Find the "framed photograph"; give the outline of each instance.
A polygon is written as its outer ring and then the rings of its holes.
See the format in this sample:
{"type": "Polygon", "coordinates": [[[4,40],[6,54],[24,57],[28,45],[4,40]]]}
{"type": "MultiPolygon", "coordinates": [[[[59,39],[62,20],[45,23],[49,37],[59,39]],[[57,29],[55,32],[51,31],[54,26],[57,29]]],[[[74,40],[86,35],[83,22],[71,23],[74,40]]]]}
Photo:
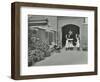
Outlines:
{"type": "Polygon", "coordinates": [[[97,73],[97,7],[85,6],[68,5],[48,4],[19,2],[15,2],[11,4],[12,13],[11,14],[11,27],[12,35],[11,33],[12,40],[11,41],[12,46],[11,65],[11,75],[12,79],[18,80],[25,79],[49,78],[60,77],[78,76],[91,75],[96,75],[97,73]]]}

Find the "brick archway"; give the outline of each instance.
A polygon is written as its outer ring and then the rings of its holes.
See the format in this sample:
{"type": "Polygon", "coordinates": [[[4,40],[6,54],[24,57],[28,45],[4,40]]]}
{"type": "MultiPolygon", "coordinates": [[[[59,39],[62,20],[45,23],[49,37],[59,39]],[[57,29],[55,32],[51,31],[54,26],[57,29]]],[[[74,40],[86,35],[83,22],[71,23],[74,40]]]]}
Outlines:
{"type": "Polygon", "coordinates": [[[66,34],[70,33],[68,32],[71,31],[72,31],[73,35],[72,36],[74,39],[76,34],[80,35],[80,27],[76,25],[72,24],[67,24],[69,25],[64,25],[62,28],[62,47],[64,47],[66,43],[66,34]]]}

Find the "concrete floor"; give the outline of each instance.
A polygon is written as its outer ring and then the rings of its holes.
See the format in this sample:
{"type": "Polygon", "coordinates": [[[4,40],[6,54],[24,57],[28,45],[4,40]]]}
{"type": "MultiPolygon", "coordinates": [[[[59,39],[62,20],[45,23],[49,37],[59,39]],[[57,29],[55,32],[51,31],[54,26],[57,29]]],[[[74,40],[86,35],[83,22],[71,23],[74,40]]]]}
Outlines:
{"type": "Polygon", "coordinates": [[[88,55],[87,51],[83,51],[71,50],[73,51],[69,50],[67,52],[64,48],[60,50],[62,51],[59,53],[53,52],[52,55],[39,62],[38,62],[33,66],[44,66],[57,65],[68,65],[81,64],[85,64],[89,62],[87,62],[88,60],[87,61],[88,57],[87,59],[88,55]]]}

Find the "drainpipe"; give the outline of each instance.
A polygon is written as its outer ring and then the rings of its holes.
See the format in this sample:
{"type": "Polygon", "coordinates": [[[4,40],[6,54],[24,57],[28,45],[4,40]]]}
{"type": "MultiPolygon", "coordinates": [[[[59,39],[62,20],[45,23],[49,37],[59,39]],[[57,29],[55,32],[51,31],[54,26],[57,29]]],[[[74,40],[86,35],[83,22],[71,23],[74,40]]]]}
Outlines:
{"type": "Polygon", "coordinates": [[[58,15],[57,17],[57,47],[58,45],[58,15]]]}

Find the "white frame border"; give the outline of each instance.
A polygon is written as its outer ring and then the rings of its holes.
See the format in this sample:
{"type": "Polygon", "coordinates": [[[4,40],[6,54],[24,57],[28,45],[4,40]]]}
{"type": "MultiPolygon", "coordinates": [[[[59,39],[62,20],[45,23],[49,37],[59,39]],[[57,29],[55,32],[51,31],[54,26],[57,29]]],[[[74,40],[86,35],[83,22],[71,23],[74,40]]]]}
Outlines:
{"type": "Polygon", "coordinates": [[[21,7],[20,10],[20,35],[21,33],[20,42],[20,75],[35,75],[48,74],[63,73],[68,73],[83,72],[94,72],[94,11],[90,10],[92,11],[84,10],[68,9],[62,9],[48,8],[28,7],[21,7]],[[44,15],[63,16],[67,16],[82,17],[88,17],[88,38],[89,36],[88,41],[88,64],[80,65],[66,65],[60,66],[62,65],[58,66],[43,66],[35,67],[37,66],[33,67],[35,66],[31,67],[28,67],[28,54],[27,56],[28,52],[28,38],[27,40],[28,36],[28,16],[27,16],[28,14],[39,15],[44,15]]]}

